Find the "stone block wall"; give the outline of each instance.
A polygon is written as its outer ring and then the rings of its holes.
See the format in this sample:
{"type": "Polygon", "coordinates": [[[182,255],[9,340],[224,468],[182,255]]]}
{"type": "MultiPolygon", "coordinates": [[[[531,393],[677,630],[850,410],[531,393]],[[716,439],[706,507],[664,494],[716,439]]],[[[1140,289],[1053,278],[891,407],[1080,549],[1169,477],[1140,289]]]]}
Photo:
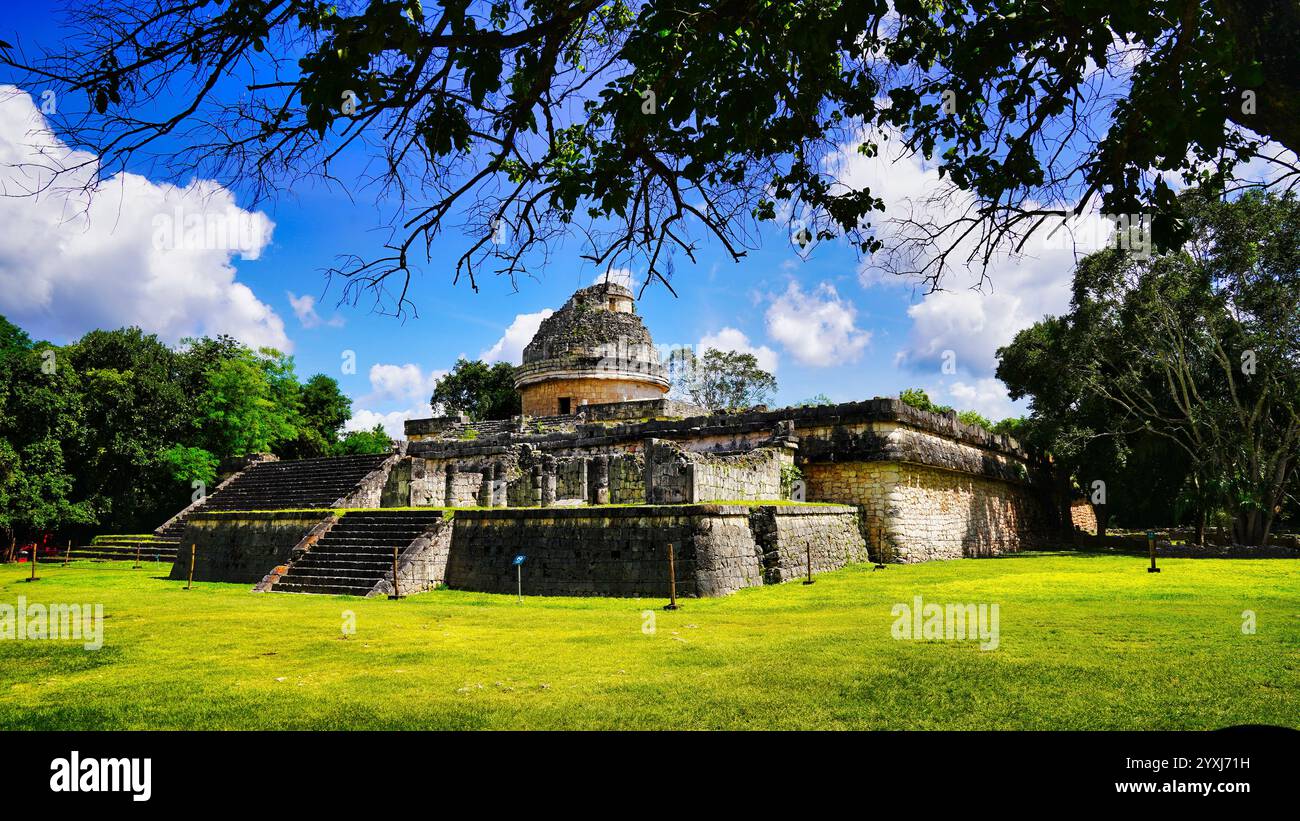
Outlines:
{"type": "MultiPolygon", "coordinates": [[[[403,596],[430,590],[444,583],[454,524],[450,519],[436,523],[431,531],[418,537],[400,554],[398,564],[398,590],[403,596]]],[[[387,596],[393,593],[392,574],[390,570],[376,585],[368,596],[387,596]]]]}
{"type": "Polygon", "coordinates": [[[583,378],[575,377],[524,385],[520,387],[523,414],[527,416],[550,416],[560,413],[559,398],[566,397],[571,399],[570,413],[579,411],[581,400],[585,398],[590,405],[636,400],[659,399],[666,393],[666,389],[646,381],[626,379],[583,378]]]}
{"type": "Polygon", "coordinates": [[[858,515],[844,515],[845,508],[837,507],[756,507],[752,509],[750,525],[760,552],[765,582],[770,584],[806,578],[810,559],[813,574],[835,570],[851,564],[866,562],[869,558],[858,515]]]}
{"type": "Polygon", "coordinates": [[[524,595],[669,596],[668,545],[672,544],[679,597],[724,595],[742,588],[799,577],[806,569],[807,545],[813,544],[815,571],[837,569],[865,555],[854,509],[841,506],[792,506],[689,505],[677,507],[518,509],[456,512],[445,581],[450,588],[509,594],[516,590],[515,555],[526,555],[522,573],[524,595]]]}
{"type": "Polygon", "coordinates": [[[1095,510],[1087,499],[1079,498],[1071,500],[1070,507],[1070,516],[1072,525],[1075,530],[1094,536],[1098,534],[1098,522],[1095,510]]]}
{"type": "Polygon", "coordinates": [[[190,516],[169,579],[184,580],[188,575],[191,543],[195,546],[194,580],[256,584],[274,567],[288,563],[294,549],[312,529],[333,516],[330,511],[221,512],[195,512],[190,516]]]}
{"type": "Polygon", "coordinates": [[[887,560],[907,562],[997,555],[1047,544],[1048,535],[1044,508],[1035,490],[1030,486],[924,466],[885,462],[832,462],[806,465],[803,469],[809,498],[859,505],[864,515],[864,535],[873,551],[882,548],[887,560]]]}

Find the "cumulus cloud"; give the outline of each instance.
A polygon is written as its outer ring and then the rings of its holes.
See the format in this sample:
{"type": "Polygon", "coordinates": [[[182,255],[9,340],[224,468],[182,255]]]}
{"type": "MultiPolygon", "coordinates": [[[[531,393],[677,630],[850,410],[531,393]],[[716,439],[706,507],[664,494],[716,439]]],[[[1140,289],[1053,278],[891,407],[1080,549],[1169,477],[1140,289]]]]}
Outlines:
{"type": "Polygon", "coordinates": [[[504,362],[514,365],[521,365],[523,348],[531,341],[542,321],[554,312],[550,309],[544,309],[538,312],[517,315],[499,339],[490,347],[480,353],[479,358],[487,363],[504,362]]]}
{"type": "Polygon", "coordinates": [[[612,268],[607,272],[603,272],[597,275],[593,281],[593,284],[602,284],[607,281],[614,284],[620,285],[635,292],[639,286],[639,280],[631,270],[626,268],[612,268]]]}
{"type": "Polygon", "coordinates": [[[391,401],[428,400],[438,379],[447,373],[446,371],[432,371],[426,374],[419,365],[411,363],[401,364],[374,364],[368,373],[372,391],[360,401],[368,403],[391,401]]]}
{"type": "MultiPolygon", "coordinates": [[[[906,341],[897,355],[896,363],[914,369],[939,368],[949,351],[959,370],[978,379],[993,374],[997,348],[1008,344],[1017,332],[1050,315],[1068,310],[1073,269],[1079,257],[1105,245],[1113,229],[1110,223],[1095,213],[1074,221],[1051,234],[1039,231],[1020,255],[994,257],[988,270],[953,268],[945,276],[944,289],[927,293],[907,311],[913,323],[906,341]]],[[[958,217],[970,213],[974,201],[968,193],[950,190],[950,184],[938,176],[937,164],[909,152],[895,136],[886,134],[878,155],[864,158],[853,146],[843,146],[834,165],[835,179],[855,187],[868,187],[885,201],[891,221],[877,225],[878,235],[895,254],[884,253],[883,258],[898,264],[901,252],[907,267],[920,267],[949,243],[957,248],[949,260],[965,260],[974,248],[975,238],[958,240],[955,227],[928,243],[908,244],[915,235],[896,220],[900,218],[930,225],[946,225],[958,217]]],[[[859,268],[859,282],[865,287],[884,285],[916,285],[912,280],[885,272],[880,260],[865,259],[859,268]]]]}
{"type": "Polygon", "coordinates": [[[801,364],[820,367],[855,362],[869,343],[871,334],[856,327],[856,307],[841,298],[832,283],[822,282],[811,293],[805,293],[797,282],[792,281],[785,292],[773,300],[766,313],[767,334],[782,345],[801,364]]]}
{"type": "Polygon", "coordinates": [[[698,349],[702,354],[710,348],[721,351],[732,351],[754,355],[760,368],[774,374],[778,364],[778,354],[768,346],[754,346],[746,335],[740,330],[730,327],[725,327],[715,333],[704,336],[699,342],[698,349]]]}
{"type": "Polygon", "coordinates": [[[404,437],[403,423],[408,419],[430,417],[438,414],[430,404],[430,399],[437,380],[448,373],[445,369],[426,372],[418,365],[413,363],[398,364],[380,363],[372,366],[369,372],[370,392],[358,399],[351,418],[344,426],[346,431],[371,429],[380,423],[391,438],[399,439],[404,437]],[[401,406],[396,409],[383,409],[393,405],[401,406]]]}
{"type": "Polygon", "coordinates": [[[325,324],[335,328],[344,325],[344,318],[337,313],[328,320],[324,320],[316,309],[316,302],[315,297],[308,295],[297,296],[292,292],[286,292],[292,308],[302,327],[309,329],[325,324]]]}
{"type": "Polygon", "coordinates": [[[156,183],[138,174],[122,173],[102,181],[93,196],[84,191],[96,172],[95,156],[72,150],[54,136],[29,95],[12,86],[0,86],[0,195],[0,237],[0,312],[39,336],[57,339],[75,337],[91,329],[136,325],[173,344],[184,336],[227,333],[250,345],[292,349],[281,317],[235,277],[234,257],[254,261],[269,243],[274,225],[265,214],[237,208],[233,194],[213,181],[195,180],[184,186],[156,183]],[[82,166],[54,180],[50,168],[82,166]]]}
{"type": "Polygon", "coordinates": [[[957,380],[938,392],[936,397],[941,404],[947,404],[959,410],[974,410],[994,422],[1009,417],[1019,416],[1023,412],[1010,400],[1005,386],[995,377],[986,377],[969,382],[957,380]]]}

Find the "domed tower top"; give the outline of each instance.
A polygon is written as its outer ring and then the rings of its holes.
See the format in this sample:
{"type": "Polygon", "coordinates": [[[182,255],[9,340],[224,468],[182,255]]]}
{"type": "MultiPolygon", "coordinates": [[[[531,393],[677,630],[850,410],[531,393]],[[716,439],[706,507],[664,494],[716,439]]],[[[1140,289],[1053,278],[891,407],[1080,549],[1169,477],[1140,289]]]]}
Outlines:
{"type": "Polygon", "coordinates": [[[574,413],[583,405],[660,398],[670,390],[667,370],[660,362],[651,337],[634,308],[632,291],[614,283],[601,283],[575,292],[562,308],[544,320],[523,353],[523,363],[516,371],[516,387],[520,390],[524,415],[539,416],[574,413]]]}

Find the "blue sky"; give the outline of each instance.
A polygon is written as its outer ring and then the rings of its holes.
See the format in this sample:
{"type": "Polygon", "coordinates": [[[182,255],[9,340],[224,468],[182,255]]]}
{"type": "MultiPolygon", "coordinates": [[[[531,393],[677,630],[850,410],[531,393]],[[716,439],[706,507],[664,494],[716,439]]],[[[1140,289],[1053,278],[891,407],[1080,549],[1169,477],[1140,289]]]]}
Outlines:
{"type": "MultiPolygon", "coordinates": [[[[402,320],[374,313],[364,295],[358,305],[338,305],[340,284],[327,288],[323,272],[342,254],[374,255],[382,245],[388,216],[366,190],[348,194],[308,185],[245,213],[249,197],[223,180],[162,179],[139,167],[134,178],[112,181],[78,220],[79,200],[5,198],[0,206],[0,312],[38,336],[63,343],[93,328],[136,324],[172,343],[184,335],[230,333],[250,343],[273,343],[292,350],[300,376],[321,372],[335,376],[354,401],[354,427],[381,421],[397,432],[403,417],[423,414],[433,379],[462,355],[474,358],[491,351],[512,362],[545,309],[557,309],[575,289],[588,285],[602,273],[579,259],[575,241],[557,250],[546,268],[516,282],[488,277],[475,294],[465,282],[452,286],[453,266],[465,239],[454,230],[441,237],[409,293],[419,315],[402,320]],[[235,208],[260,231],[255,253],[219,252],[181,254],[154,247],[154,218],[178,206],[194,209],[200,200],[205,208],[235,208]],[[354,351],[355,373],[341,367],[354,351]]],[[[706,344],[755,351],[778,375],[777,404],[798,402],[819,393],[841,402],[895,393],[910,386],[926,386],[937,400],[997,417],[1019,412],[993,377],[993,349],[1042,315],[1066,309],[1072,254],[1052,251],[1027,259],[998,263],[991,273],[993,288],[973,292],[958,275],[947,292],[928,295],[911,283],[876,275],[844,243],[823,243],[803,257],[789,241],[786,229],[767,224],[759,232],[760,248],[736,264],[717,243],[702,242],[696,265],[677,255],[673,283],[678,296],[652,284],[638,308],[658,344],[706,344]],[[957,366],[953,373],[940,369],[947,351],[957,366]]],[[[926,194],[938,180],[933,168],[913,157],[864,160],[846,145],[842,168],[845,181],[868,182],[894,206],[926,194]]],[[[31,136],[44,127],[39,87],[0,92],[0,184],[21,185],[4,166],[26,156],[34,140],[57,145],[57,135],[31,136]]],[[[31,46],[55,43],[59,35],[52,5],[35,1],[7,11],[0,38],[31,46]]]]}

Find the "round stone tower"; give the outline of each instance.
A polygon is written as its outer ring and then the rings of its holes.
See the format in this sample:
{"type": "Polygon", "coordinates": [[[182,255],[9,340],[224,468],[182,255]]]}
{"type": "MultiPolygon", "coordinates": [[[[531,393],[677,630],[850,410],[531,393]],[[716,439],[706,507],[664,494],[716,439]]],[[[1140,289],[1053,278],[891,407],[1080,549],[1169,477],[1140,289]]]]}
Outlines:
{"type": "Polygon", "coordinates": [[[649,333],[635,312],[633,295],[627,288],[611,283],[602,283],[577,291],[559,311],[542,321],[537,332],[523,352],[523,364],[517,369],[515,385],[521,394],[524,415],[543,416],[576,413],[582,405],[662,398],[671,387],[666,369],[659,360],[649,333]]]}

